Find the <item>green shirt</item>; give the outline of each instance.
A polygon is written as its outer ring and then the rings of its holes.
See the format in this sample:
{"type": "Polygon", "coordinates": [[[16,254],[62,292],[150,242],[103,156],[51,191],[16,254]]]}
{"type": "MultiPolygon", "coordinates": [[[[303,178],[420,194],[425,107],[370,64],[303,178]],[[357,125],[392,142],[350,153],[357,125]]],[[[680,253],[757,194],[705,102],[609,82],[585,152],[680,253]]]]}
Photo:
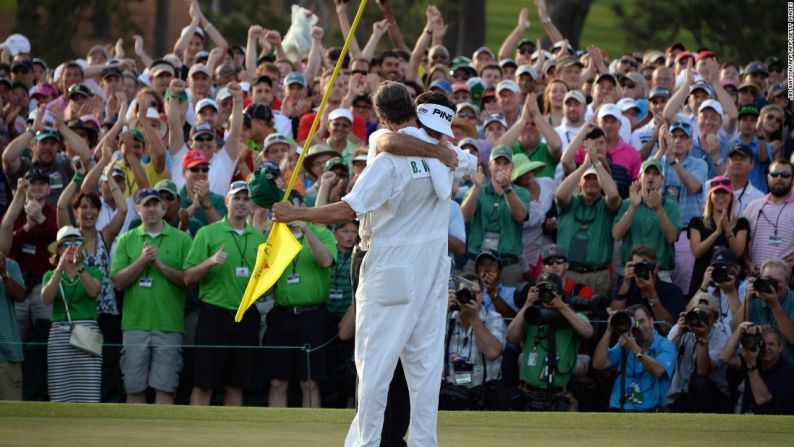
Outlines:
{"type": "MultiPolygon", "coordinates": [[[[643,245],[652,248],[656,254],[660,270],[671,270],[674,266],[674,245],[667,242],[662,231],[655,211],[643,202],[635,209],[632,222],[622,241],[621,258],[621,263],[625,264],[629,260],[632,247],[643,245]]],[[[664,212],[678,233],[681,229],[679,205],[675,202],[664,198],[662,204],[664,212]]],[[[624,199],[620,208],[613,221],[616,225],[630,207],[630,199],[624,199]]]]}
{"type": "Polygon", "coordinates": [[[330,272],[330,288],[328,305],[327,306],[329,311],[334,317],[341,318],[349,307],[352,301],[353,290],[350,278],[350,271],[352,255],[352,250],[343,251],[339,249],[336,261],[330,272]]]}
{"type": "Polygon", "coordinates": [[[554,178],[556,167],[559,161],[559,159],[553,157],[549,152],[547,144],[541,140],[531,152],[523,150],[523,149],[518,141],[512,146],[513,154],[518,154],[522,153],[526,155],[530,161],[536,161],[543,162],[545,165],[544,169],[536,176],[543,177],[554,178]]]}
{"type": "MultiPolygon", "coordinates": [[[[186,233],[192,237],[196,235],[199,229],[200,229],[205,225],[193,217],[189,217],[186,233]]],[[[134,229],[138,227],[142,224],[140,217],[136,217],[129,223],[128,231],[134,229]]],[[[172,222],[168,223],[175,228],[179,228],[179,218],[178,217],[172,222]]]]}
{"type": "MultiPolygon", "coordinates": [[[[79,277],[71,278],[64,273],[61,276],[61,286],[57,291],[52,306],[52,316],[51,320],[55,322],[68,321],[66,313],[62,291],[69,305],[69,310],[72,320],[97,320],[96,299],[88,296],[82,282],[79,277]]],[[[89,267],[85,270],[90,276],[101,283],[103,276],[102,272],[96,267],[89,267]]],[[[49,282],[53,275],[54,270],[49,270],[44,275],[42,281],[43,286],[49,282]]]]}
{"type": "MultiPolygon", "coordinates": [[[[520,366],[520,380],[532,386],[540,388],[566,386],[573,376],[581,338],[571,327],[557,329],[554,334],[557,363],[555,371],[551,371],[547,368],[548,338],[549,325],[525,325],[526,331],[524,342],[523,354],[520,366]],[[549,372],[553,372],[551,385],[548,384],[549,372]]],[[[576,314],[585,321],[590,321],[582,313],[576,314]]]]}
{"type": "Polygon", "coordinates": [[[557,231],[557,243],[568,250],[568,259],[571,264],[579,266],[600,266],[610,263],[612,259],[614,242],[611,231],[614,218],[616,212],[609,209],[603,196],[599,197],[592,205],[587,206],[581,194],[573,194],[567,208],[558,207],[558,213],[559,219],[557,231]]]}
{"type": "MultiPolygon", "coordinates": [[[[276,283],[274,298],[276,303],[286,307],[309,306],[328,302],[330,273],[329,268],[321,267],[315,260],[305,236],[301,236],[298,240],[302,246],[301,250],[276,283]]],[[[335,262],[337,257],[337,250],[335,238],[330,230],[311,224],[307,224],[309,229],[329,252],[335,262]]]]}
{"type": "MultiPolygon", "coordinates": [[[[122,331],[137,330],[171,332],[184,332],[185,288],[168,280],[155,265],[150,264],[145,267],[140,275],[125,289],[122,316],[122,331]],[[146,278],[151,279],[151,287],[146,287],[146,278]]],[[[192,242],[190,236],[164,222],[161,233],[153,239],[141,226],[125,233],[119,237],[111,266],[111,277],[130,265],[141,256],[144,242],[159,249],[159,259],[164,265],[181,271],[183,262],[189,251],[192,242]]]]}
{"type": "MultiPolygon", "coordinates": [[[[8,296],[4,281],[0,281],[0,340],[12,343],[0,343],[0,362],[14,362],[18,363],[23,361],[23,353],[16,317],[15,302],[8,296]]],[[[25,287],[25,283],[21,271],[17,262],[10,258],[6,258],[6,276],[23,288],[25,287]]]]}
{"type": "MultiPolygon", "coordinates": [[[[227,214],[227,210],[224,199],[225,198],[210,191],[209,194],[209,198],[213,208],[224,218],[227,214]]],[[[192,197],[187,192],[185,184],[179,192],[180,204],[180,208],[189,208],[192,204],[192,197]]],[[[205,225],[208,223],[205,211],[200,205],[196,210],[196,211],[193,217],[205,225]]]]}
{"type": "Polygon", "coordinates": [[[212,256],[223,246],[228,256],[224,264],[212,267],[200,282],[199,287],[199,296],[202,301],[225,309],[233,310],[238,308],[255,264],[258,246],[266,241],[265,235],[247,223],[241,236],[225,219],[206,226],[197,233],[183,266],[185,270],[201,263],[212,256]]]}
{"type": "MultiPolygon", "coordinates": [[[[476,209],[474,215],[469,223],[469,229],[467,245],[467,253],[475,256],[482,251],[483,239],[487,232],[497,234],[499,239],[498,248],[498,253],[503,256],[520,256],[522,252],[522,233],[523,221],[519,222],[514,219],[509,208],[504,194],[496,194],[490,180],[479,189],[476,209]]],[[[528,211],[530,202],[529,190],[513,184],[513,189],[528,211]]],[[[472,193],[473,188],[468,191],[467,196],[472,193]]]]}

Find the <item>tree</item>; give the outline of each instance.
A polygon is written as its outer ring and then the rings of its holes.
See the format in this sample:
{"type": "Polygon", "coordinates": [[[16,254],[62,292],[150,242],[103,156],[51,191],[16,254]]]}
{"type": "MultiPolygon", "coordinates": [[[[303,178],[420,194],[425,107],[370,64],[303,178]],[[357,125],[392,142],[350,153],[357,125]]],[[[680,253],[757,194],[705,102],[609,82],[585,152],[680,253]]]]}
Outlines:
{"type": "Polygon", "coordinates": [[[690,33],[699,47],[704,47],[716,52],[722,61],[732,59],[742,61],[761,60],[773,55],[780,55],[786,47],[785,37],[785,3],[773,0],[758,0],[751,2],[735,0],[670,0],[663,2],[655,0],[636,0],[628,9],[619,4],[614,4],[613,9],[618,16],[632,46],[639,48],[662,48],[673,42],[685,31],[690,33]]]}

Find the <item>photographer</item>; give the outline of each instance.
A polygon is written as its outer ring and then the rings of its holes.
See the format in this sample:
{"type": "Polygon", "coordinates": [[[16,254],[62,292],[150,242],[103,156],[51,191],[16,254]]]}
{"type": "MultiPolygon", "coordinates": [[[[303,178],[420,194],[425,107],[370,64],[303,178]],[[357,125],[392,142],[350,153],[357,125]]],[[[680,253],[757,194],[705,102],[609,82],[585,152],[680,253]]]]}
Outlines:
{"type": "Polygon", "coordinates": [[[745,386],[741,409],[741,413],[768,414],[794,414],[794,387],[790,381],[794,375],[794,365],[782,357],[783,349],[783,341],[778,331],[769,326],[759,326],[749,322],[743,322],[736,328],[721,354],[721,359],[734,368],[743,369],[745,376],[745,386]]]}
{"type": "Polygon", "coordinates": [[[607,329],[596,348],[593,357],[593,369],[619,369],[613,386],[609,404],[610,409],[631,412],[653,412],[666,405],[666,399],[675,363],[675,346],[654,329],[650,310],[643,305],[634,305],[623,311],[612,312],[607,329]],[[613,333],[619,334],[618,342],[609,349],[609,343],[613,333]]]}
{"type": "Polygon", "coordinates": [[[741,267],[735,254],[729,248],[716,248],[712,257],[710,266],[706,268],[699,291],[717,295],[720,301],[720,321],[730,327],[742,304],[740,296],[746,287],[746,282],[740,279],[741,267]]]}
{"type": "Polygon", "coordinates": [[[685,304],[683,293],[679,287],[672,283],[661,279],[658,274],[659,268],[655,251],[647,246],[635,246],[631,251],[630,260],[626,263],[623,276],[618,278],[618,289],[611,305],[612,310],[620,310],[636,304],[643,304],[651,310],[653,321],[663,320],[669,324],[658,328],[663,334],[667,332],[669,325],[674,324],[675,320],[673,316],[683,312],[685,304]]]}
{"type": "Polygon", "coordinates": [[[495,399],[498,393],[493,393],[494,386],[501,377],[501,356],[505,343],[505,325],[502,316],[494,310],[486,310],[483,306],[483,295],[482,288],[474,275],[466,275],[455,283],[455,288],[449,288],[447,334],[445,349],[445,378],[440,397],[440,408],[451,410],[492,410],[503,409],[495,399]]]}
{"type": "Polygon", "coordinates": [[[742,317],[734,319],[732,324],[735,329],[742,321],[751,321],[756,324],[763,325],[769,325],[778,330],[783,337],[783,355],[787,361],[794,363],[794,293],[786,287],[791,279],[791,270],[785,262],[775,259],[769,259],[763,263],[760,272],[760,277],[748,282],[745,299],[736,315],[742,317]]]}
{"type": "Polygon", "coordinates": [[[721,413],[728,412],[730,406],[726,373],[727,365],[720,360],[720,354],[729,336],[729,329],[718,320],[719,312],[719,300],[712,295],[705,293],[697,293],[687,306],[687,311],[680,314],[677,324],[672,328],[668,336],[678,349],[676,370],[673,376],[668,396],[669,410],[673,412],[700,412],[721,413]]]}
{"type": "Polygon", "coordinates": [[[494,310],[500,314],[503,318],[510,318],[515,316],[518,309],[514,299],[516,288],[506,286],[500,281],[503,264],[503,260],[495,251],[489,250],[485,250],[476,257],[475,262],[475,266],[476,274],[479,279],[483,289],[483,307],[487,310],[494,310]]]}
{"type": "Polygon", "coordinates": [[[523,346],[520,376],[521,388],[524,392],[524,406],[525,410],[544,411],[576,411],[577,403],[567,387],[573,375],[577,359],[577,354],[581,341],[593,336],[593,328],[584,314],[574,312],[563,300],[563,287],[561,279],[553,273],[543,273],[538,279],[537,284],[529,289],[524,305],[507,328],[507,340],[513,343],[523,342],[523,346]]]}

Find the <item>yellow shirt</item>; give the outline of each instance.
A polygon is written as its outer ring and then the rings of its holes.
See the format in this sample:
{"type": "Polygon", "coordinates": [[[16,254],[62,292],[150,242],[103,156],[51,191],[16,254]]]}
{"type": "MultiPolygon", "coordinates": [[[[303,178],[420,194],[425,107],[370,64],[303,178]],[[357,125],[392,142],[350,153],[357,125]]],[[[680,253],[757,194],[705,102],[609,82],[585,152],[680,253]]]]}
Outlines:
{"type": "MultiPolygon", "coordinates": [[[[126,161],[122,161],[117,164],[117,166],[123,169],[126,177],[125,182],[126,182],[125,197],[132,197],[140,188],[136,180],[132,170],[127,164],[126,161]]],[[[155,184],[161,180],[169,178],[168,171],[165,167],[162,172],[158,173],[151,162],[141,164],[147,177],[149,183],[148,187],[154,187],[155,184]]]]}

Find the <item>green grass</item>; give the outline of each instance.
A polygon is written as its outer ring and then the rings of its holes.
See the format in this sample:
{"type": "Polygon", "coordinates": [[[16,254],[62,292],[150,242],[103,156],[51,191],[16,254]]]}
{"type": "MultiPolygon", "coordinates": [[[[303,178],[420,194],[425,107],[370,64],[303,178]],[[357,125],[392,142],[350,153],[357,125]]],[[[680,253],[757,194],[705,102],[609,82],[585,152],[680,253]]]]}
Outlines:
{"type": "MultiPolygon", "coordinates": [[[[622,4],[626,10],[631,7],[632,0],[593,0],[583,30],[579,47],[584,48],[588,45],[596,45],[606,50],[612,58],[618,57],[622,52],[628,51],[632,52],[646,50],[629,43],[612,9],[612,5],[616,3],[622,4]]],[[[486,0],[486,44],[495,51],[499,48],[503,40],[516,25],[519,12],[523,5],[528,5],[531,25],[525,36],[536,38],[545,36],[542,25],[537,15],[537,10],[533,2],[516,2],[512,0],[486,0]]],[[[692,37],[687,33],[679,36],[679,40],[689,48],[695,45],[692,37]]],[[[551,0],[547,0],[547,5],[551,4],[551,0]]]]}
{"type": "MultiPolygon", "coordinates": [[[[278,446],[289,447],[338,446],[342,444],[353,414],[352,410],[323,410],[163,406],[97,404],[63,404],[20,402],[0,402],[0,444],[12,446],[100,446],[153,445],[186,446],[208,445],[217,446],[278,446]]],[[[534,445],[550,446],[632,446],[696,445],[701,446],[776,446],[790,444],[794,431],[794,417],[737,416],[733,415],[678,415],[668,414],[634,415],[606,413],[478,413],[442,412],[439,417],[439,445],[444,446],[493,446],[504,447],[534,445]]]]}

